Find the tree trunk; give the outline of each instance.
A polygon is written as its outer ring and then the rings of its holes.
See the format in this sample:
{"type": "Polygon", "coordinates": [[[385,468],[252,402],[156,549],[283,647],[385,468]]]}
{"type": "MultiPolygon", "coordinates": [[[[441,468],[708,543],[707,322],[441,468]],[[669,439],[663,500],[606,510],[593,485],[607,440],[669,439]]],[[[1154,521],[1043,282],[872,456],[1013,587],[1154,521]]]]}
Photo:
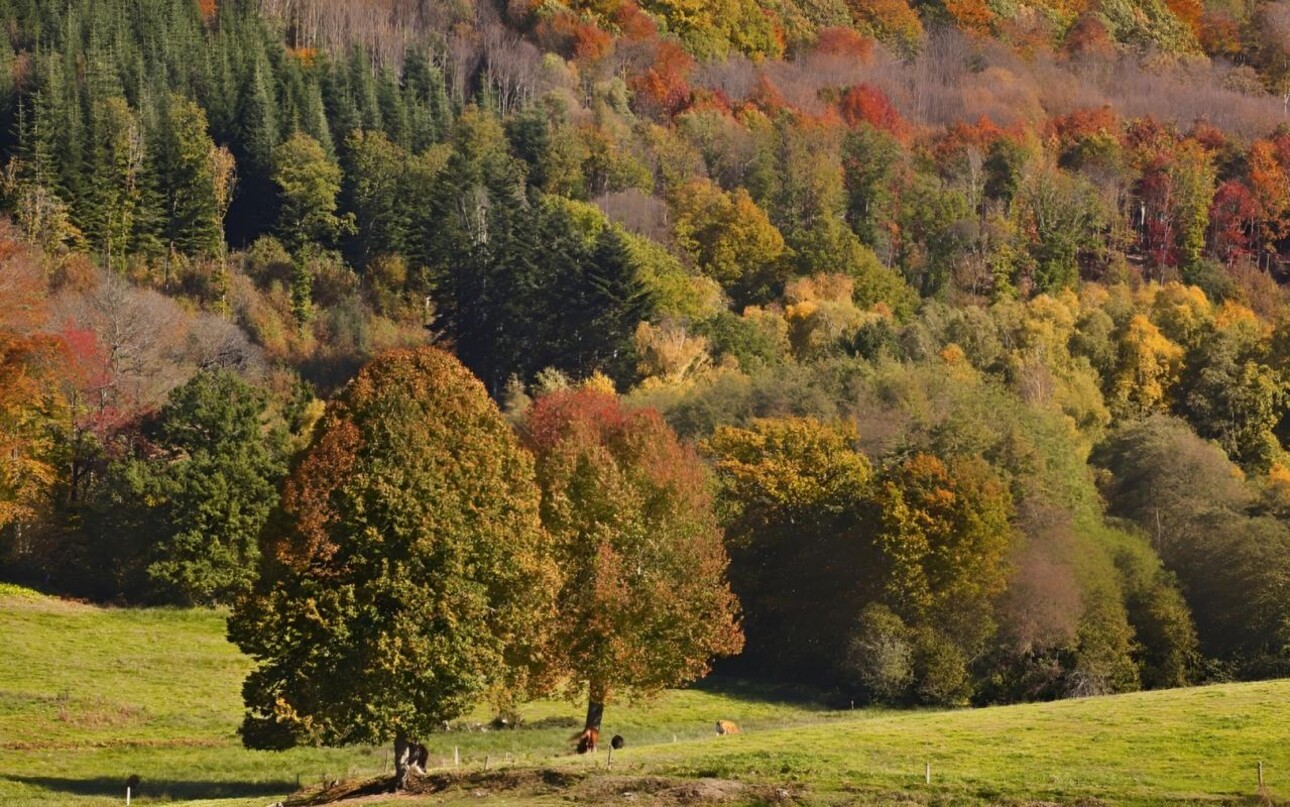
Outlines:
{"type": "Polygon", "coordinates": [[[603,683],[592,681],[589,687],[589,700],[584,729],[576,738],[578,744],[577,749],[578,753],[594,753],[597,746],[607,692],[607,688],[603,683]]]}
{"type": "Polygon", "coordinates": [[[397,730],[394,742],[394,766],[395,770],[393,786],[394,791],[401,791],[405,789],[411,753],[411,745],[402,730],[397,730]]]}
{"type": "Polygon", "coordinates": [[[603,718],[604,704],[596,700],[590,700],[589,703],[584,727],[584,731],[592,730],[599,732],[603,718]]]}

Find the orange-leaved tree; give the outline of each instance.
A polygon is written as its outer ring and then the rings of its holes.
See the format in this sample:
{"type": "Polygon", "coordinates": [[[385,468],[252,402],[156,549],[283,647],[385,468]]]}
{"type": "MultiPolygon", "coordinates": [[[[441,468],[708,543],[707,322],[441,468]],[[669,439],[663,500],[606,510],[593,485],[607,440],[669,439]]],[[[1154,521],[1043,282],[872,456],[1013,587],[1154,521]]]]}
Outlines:
{"type": "Polygon", "coordinates": [[[605,705],[614,695],[645,696],[701,678],[708,671],[712,657],[736,654],[743,645],[736,600],[726,580],[728,559],[714,512],[705,467],[693,451],[683,445],[655,410],[626,410],[613,393],[587,387],[548,394],[536,402],[523,425],[524,439],[536,456],[537,477],[542,490],[542,518],[565,578],[558,600],[560,611],[545,657],[573,695],[587,694],[589,704],[581,748],[593,749],[605,705]]]}
{"type": "Polygon", "coordinates": [[[39,502],[48,496],[55,479],[54,447],[50,441],[52,413],[59,403],[57,395],[49,391],[58,349],[57,341],[39,331],[48,318],[45,269],[5,231],[0,237],[0,307],[0,528],[33,516],[39,502]]]}

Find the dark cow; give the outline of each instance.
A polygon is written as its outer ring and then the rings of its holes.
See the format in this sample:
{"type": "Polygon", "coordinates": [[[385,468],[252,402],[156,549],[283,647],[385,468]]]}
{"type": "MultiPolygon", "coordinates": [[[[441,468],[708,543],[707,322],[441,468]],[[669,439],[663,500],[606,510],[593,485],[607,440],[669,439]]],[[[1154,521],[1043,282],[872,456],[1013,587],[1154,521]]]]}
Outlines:
{"type": "Polygon", "coordinates": [[[417,743],[411,743],[409,747],[408,758],[408,766],[418,773],[424,774],[428,766],[428,750],[425,745],[417,743]]]}

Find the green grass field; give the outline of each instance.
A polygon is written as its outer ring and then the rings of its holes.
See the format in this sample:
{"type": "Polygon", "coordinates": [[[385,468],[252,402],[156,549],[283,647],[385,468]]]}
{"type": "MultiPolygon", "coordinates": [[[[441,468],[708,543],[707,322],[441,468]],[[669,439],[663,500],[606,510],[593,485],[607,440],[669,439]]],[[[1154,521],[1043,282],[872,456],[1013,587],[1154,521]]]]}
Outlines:
{"type": "MultiPolygon", "coordinates": [[[[456,731],[431,738],[436,761],[449,766],[455,746],[464,758],[461,776],[445,791],[413,798],[364,798],[365,807],[460,802],[490,805],[594,803],[675,804],[731,803],[864,804],[1281,804],[1290,794],[1290,682],[1267,682],[991,709],[942,712],[830,711],[728,686],[672,692],[647,705],[612,705],[606,713],[605,732],[623,734],[630,743],[606,771],[607,756],[572,757],[566,742],[579,707],[558,701],[530,704],[522,711],[528,727],[504,731],[456,731]],[[745,730],[740,736],[716,738],[710,727],[717,718],[735,719],[745,730]],[[1267,788],[1256,796],[1257,762],[1263,761],[1267,788]],[[932,785],[923,780],[930,763],[932,785]]],[[[36,596],[12,587],[0,587],[0,806],[123,804],[125,779],[134,773],[144,782],[135,804],[270,805],[302,786],[382,774],[389,762],[386,748],[300,749],[282,753],[246,751],[239,745],[240,682],[250,663],[225,641],[222,614],[205,610],[105,609],[36,596]]],[[[490,714],[482,709],[465,722],[486,722],[490,714]]]]}

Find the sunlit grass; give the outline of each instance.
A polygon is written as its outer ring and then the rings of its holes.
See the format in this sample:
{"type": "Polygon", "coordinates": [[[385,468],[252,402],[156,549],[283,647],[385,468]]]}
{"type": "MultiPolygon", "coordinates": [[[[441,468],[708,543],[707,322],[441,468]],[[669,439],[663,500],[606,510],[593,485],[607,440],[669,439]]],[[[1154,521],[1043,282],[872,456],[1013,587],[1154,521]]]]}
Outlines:
{"type": "MultiPolygon", "coordinates": [[[[605,773],[606,755],[571,757],[566,740],[582,711],[578,705],[556,701],[528,704],[520,711],[526,725],[518,730],[453,732],[429,738],[433,763],[450,766],[457,748],[464,768],[544,766],[605,776],[717,777],[789,788],[804,802],[821,804],[1081,802],[1123,804],[1240,803],[1255,797],[1257,762],[1264,762],[1268,798],[1276,802],[1290,793],[1290,682],[1267,682],[991,709],[938,712],[831,711],[730,686],[671,692],[648,704],[612,704],[605,715],[605,734],[623,733],[629,743],[605,773]],[[735,719],[745,730],[740,736],[716,738],[712,726],[717,718],[735,719]],[[923,781],[930,763],[933,784],[923,781]]],[[[302,784],[380,774],[389,765],[386,748],[298,749],[282,753],[245,751],[235,732],[241,716],[240,683],[250,665],[224,638],[224,614],[209,610],[109,609],[69,603],[6,587],[0,595],[0,802],[17,807],[121,804],[127,776],[142,777],[138,802],[236,807],[269,804],[302,784]]],[[[465,789],[433,799],[495,805],[561,803],[558,796],[465,789]]],[[[492,714],[483,706],[461,723],[486,725],[492,714]]]]}

